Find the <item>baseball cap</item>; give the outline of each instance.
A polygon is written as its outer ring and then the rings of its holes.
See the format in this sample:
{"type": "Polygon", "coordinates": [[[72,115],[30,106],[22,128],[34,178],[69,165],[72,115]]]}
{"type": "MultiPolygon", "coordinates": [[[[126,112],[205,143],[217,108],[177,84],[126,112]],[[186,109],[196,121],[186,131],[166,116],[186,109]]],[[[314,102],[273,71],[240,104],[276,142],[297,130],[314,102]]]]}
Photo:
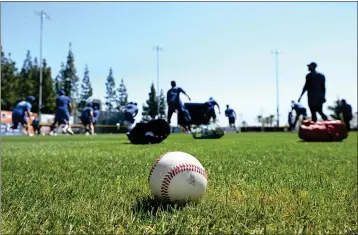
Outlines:
{"type": "Polygon", "coordinates": [[[35,101],[35,97],[33,96],[28,96],[27,99],[27,101],[31,102],[35,101]]]}
{"type": "Polygon", "coordinates": [[[311,62],[311,63],[306,66],[308,66],[317,67],[317,63],[313,62],[311,62]]]}

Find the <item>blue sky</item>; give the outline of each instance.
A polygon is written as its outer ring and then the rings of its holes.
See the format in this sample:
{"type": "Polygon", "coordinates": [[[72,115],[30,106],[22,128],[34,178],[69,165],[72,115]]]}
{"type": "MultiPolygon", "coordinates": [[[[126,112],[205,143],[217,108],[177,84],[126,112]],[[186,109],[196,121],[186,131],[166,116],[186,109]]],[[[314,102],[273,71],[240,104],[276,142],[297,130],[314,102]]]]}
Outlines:
{"type": "MultiPolygon", "coordinates": [[[[338,97],[345,98],[357,111],[357,2],[158,2],[1,2],[1,42],[5,53],[11,52],[13,58],[21,68],[27,50],[31,50],[33,56],[39,57],[40,18],[34,15],[35,10],[43,10],[51,16],[51,21],[44,21],[43,56],[47,59],[55,78],[60,68],[61,62],[65,62],[70,41],[75,57],[75,63],[78,74],[82,80],[85,65],[88,65],[95,96],[102,99],[105,95],[105,80],[112,66],[117,85],[122,77],[129,91],[129,99],[142,104],[147,99],[150,85],[152,81],[156,83],[156,52],[152,49],[154,45],[160,44],[164,49],[160,56],[160,88],[166,91],[170,88],[170,80],[176,80],[178,85],[185,89],[194,102],[204,102],[212,95],[222,107],[222,113],[218,115],[220,123],[227,124],[223,112],[226,104],[230,104],[247,124],[257,124],[256,116],[261,113],[265,116],[276,113],[275,57],[269,52],[276,47],[284,52],[279,58],[279,96],[281,124],[287,123],[287,114],[290,108],[290,100],[299,98],[307,71],[307,64],[312,61],[318,62],[318,70],[326,75],[327,101],[325,108],[338,97]]],[[[306,94],[300,102],[307,107],[306,94]]],[[[173,115],[172,123],[176,123],[176,115],[173,115]]],[[[183,102],[188,100],[183,96],[183,102]]]]}

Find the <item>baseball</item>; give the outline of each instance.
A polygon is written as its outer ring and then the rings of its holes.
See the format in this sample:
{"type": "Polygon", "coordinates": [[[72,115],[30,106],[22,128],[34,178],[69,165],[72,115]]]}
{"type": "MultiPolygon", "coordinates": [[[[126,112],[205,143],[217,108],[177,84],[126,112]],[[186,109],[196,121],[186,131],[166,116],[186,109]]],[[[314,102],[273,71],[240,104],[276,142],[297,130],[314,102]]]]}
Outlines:
{"type": "Polygon", "coordinates": [[[184,203],[190,201],[199,201],[205,193],[207,184],[207,174],[204,168],[198,160],[193,156],[184,152],[167,152],[160,156],[153,165],[148,179],[150,188],[153,195],[157,198],[176,203],[184,203]]]}

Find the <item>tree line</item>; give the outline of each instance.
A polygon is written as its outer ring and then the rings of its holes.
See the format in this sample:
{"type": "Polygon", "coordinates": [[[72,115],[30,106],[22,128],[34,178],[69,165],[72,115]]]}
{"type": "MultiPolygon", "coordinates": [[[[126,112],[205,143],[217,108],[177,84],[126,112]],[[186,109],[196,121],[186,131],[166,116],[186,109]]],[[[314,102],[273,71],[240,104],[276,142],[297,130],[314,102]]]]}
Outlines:
{"type": "MultiPolygon", "coordinates": [[[[35,96],[36,100],[39,101],[39,92],[40,62],[42,65],[43,74],[42,85],[42,103],[41,112],[51,114],[55,112],[55,101],[58,90],[64,90],[65,94],[71,98],[75,108],[71,114],[77,116],[86,105],[87,100],[93,96],[93,90],[90,77],[90,72],[87,64],[84,69],[84,73],[81,82],[76,69],[75,62],[75,58],[70,42],[66,62],[61,63],[59,72],[53,79],[52,70],[44,58],[41,63],[35,56],[34,59],[28,49],[21,69],[18,69],[16,62],[11,57],[11,53],[6,54],[1,46],[1,110],[11,110],[15,107],[17,103],[25,99],[30,95],[35,96]]],[[[111,67],[105,83],[106,91],[105,101],[102,110],[110,112],[120,112],[125,105],[128,104],[128,91],[124,83],[124,79],[122,78],[117,88],[112,68],[111,67]]],[[[159,118],[165,118],[166,114],[166,102],[164,94],[162,89],[158,97],[153,82],[150,87],[148,98],[142,108],[142,112],[143,120],[153,119],[158,116],[158,104],[160,105],[159,114],[159,118]]],[[[39,112],[38,102],[33,105],[32,112],[39,112]]],[[[100,100],[96,102],[103,103],[100,100]]]]}

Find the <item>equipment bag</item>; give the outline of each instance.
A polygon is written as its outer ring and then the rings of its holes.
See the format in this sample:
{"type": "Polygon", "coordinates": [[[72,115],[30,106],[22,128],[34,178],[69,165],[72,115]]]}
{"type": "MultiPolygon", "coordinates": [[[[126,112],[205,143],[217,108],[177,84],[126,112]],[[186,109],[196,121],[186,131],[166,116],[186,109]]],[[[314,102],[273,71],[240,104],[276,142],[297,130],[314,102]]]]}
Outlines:
{"type": "Polygon", "coordinates": [[[334,121],[313,122],[309,120],[305,120],[300,127],[298,132],[299,138],[305,141],[315,141],[324,142],[341,141],[346,138],[348,137],[348,131],[344,123],[338,120],[334,121]]]}
{"type": "Polygon", "coordinates": [[[217,124],[213,123],[214,124],[206,125],[200,125],[199,127],[195,128],[193,132],[192,133],[193,138],[196,139],[218,139],[224,136],[225,133],[217,124]]]}
{"type": "Polygon", "coordinates": [[[165,120],[161,119],[156,119],[148,122],[144,122],[136,124],[136,125],[131,131],[126,134],[128,138],[132,144],[155,144],[160,143],[169,136],[170,132],[170,126],[165,120]]]}

